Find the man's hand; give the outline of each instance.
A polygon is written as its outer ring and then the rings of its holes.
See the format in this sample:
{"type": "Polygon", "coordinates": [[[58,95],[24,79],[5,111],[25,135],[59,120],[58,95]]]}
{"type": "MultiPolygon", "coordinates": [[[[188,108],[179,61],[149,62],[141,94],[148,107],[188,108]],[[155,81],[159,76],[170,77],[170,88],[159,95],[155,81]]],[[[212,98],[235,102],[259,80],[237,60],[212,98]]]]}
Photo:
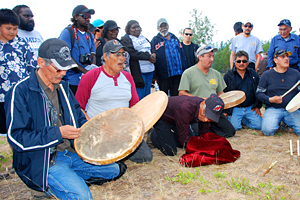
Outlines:
{"type": "Polygon", "coordinates": [[[71,139],[75,139],[79,137],[80,135],[80,128],[76,128],[72,126],[68,125],[64,125],[64,126],[59,127],[62,137],[62,138],[71,139]]]}
{"type": "Polygon", "coordinates": [[[257,116],[261,116],[261,112],[259,108],[256,108],[252,109],[252,112],[256,111],[255,112],[256,117],[257,116]]]}
{"type": "Polygon", "coordinates": [[[269,102],[272,103],[281,104],[282,102],[282,97],[280,96],[274,96],[270,98],[269,97],[269,102]]]}
{"type": "Polygon", "coordinates": [[[226,118],[228,119],[228,113],[223,113],[226,118]]]}

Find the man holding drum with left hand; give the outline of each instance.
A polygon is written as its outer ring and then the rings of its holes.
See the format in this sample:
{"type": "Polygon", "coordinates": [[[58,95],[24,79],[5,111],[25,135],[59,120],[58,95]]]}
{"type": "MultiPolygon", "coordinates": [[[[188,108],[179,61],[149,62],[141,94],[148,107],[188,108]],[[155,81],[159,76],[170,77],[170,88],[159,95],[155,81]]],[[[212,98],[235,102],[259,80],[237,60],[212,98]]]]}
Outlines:
{"type": "Polygon", "coordinates": [[[85,115],[81,112],[80,107],[69,87],[68,83],[62,80],[67,70],[77,66],[71,57],[70,50],[67,43],[59,39],[49,39],[42,43],[39,49],[37,63],[39,67],[34,71],[32,70],[30,76],[17,83],[9,91],[6,96],[5,105],[7,124],[7,135],[8,141],[13,149],[13,166],[16,172],[25,184],[32,189],[54,196],[58,199],[92,199],[92,195],[87,185],[93,183],[101,184],[110,180],[118,178],[125,172],[126,168],[125,163],[114,163],[107,165],[94,165],[87,163],[80,159],[74,148],[74,140],[80,136],[80,128],[86,121],[85,115]]]}
{"type": "MultiPolygon", "coordinates": [[[[91,70],[83,76],[79,84],[77,92],[75,96],[80,105],[82,110],[86,110],[88,117],[91,118],[101,113],[111,109],[122,107],[131,107],[136,104],[139,100],[133,78],[128,72],[123,71],[123,66],[125,59],[128,55],[127,48],[122,45],[118,40],[110,40],[103,46],[103,54],[104,64],[100,67],[91,70]]],[[[131,161],[139,163],[152,161],[153,156],[151,150],[144,140],[143,140],[139,147],[131,154],[128,156],[131,161]]],[[[120,134],[122,134],[122,130],[120,130],[120,134]]]]}
{"type": "Polygon", "coordinates": [[[289,127],[293,128],[294,132],[300,137],[300,111],[298,110],[290,113],[285,109],[287,105],[291,100],[299,91],[299,86],[294,89],[285,96],[283,98],[282,95],[294,86],[300,79],[300,73],[296,70],[289,67],[289,57],[292,53],[283,49],[280,49],[275,52],[274,57],[273,63],[274,67],[271,69],[263,73],[262,77],[260,79],[258,87],[256,93],[258,99],[262,101],[266,105],[266,109],[262,121],[262,126],[261,130],[265,135],[269,136],[274,135],[275,131],[279,128],[278,124],[283,120],[289,127]]]}

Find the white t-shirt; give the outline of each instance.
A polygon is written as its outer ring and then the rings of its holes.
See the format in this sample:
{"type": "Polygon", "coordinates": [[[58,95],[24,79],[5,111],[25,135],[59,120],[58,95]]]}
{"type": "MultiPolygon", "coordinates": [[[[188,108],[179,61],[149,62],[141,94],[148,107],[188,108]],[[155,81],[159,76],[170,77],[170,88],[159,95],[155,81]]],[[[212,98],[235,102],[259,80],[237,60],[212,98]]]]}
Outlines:
{"type": "Polygon", "coordinates": [[[36,60],[38,56],[38,50],[40,46],[43,42],[44,41],[41,35],[38,31],[34,30],[33,31],[29,31],[18,29],[18,36],[25,39],[25,41],[29,44],[31,48],[34,53],[34,56],[36,60]]]}
{"type": "MultiPolygon", "coordinates": [[[[134,49],[140,52],[149,52],[147,53],[151,54],[151,45],[148,41],[144,36],[140,35],[139,36],[138,38],[134,36],[130,35],[129,36],[132,41],[134,49]]],[[[154,70],[154,64],[147,60],[139,60],[140,68],[141,68],[141,72],[144,73],[153,72],[154,70]]]]}

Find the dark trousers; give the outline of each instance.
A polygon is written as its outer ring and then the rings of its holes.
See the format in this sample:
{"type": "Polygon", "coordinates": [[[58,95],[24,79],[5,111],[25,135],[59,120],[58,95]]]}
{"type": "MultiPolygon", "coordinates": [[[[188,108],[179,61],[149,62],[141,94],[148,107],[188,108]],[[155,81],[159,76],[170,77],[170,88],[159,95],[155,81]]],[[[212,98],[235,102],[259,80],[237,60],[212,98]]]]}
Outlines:
{"type": "Polygon", "coordinates": [[[160,90],[165,92],[168,95],[170,92],[170,96],[178,96],[178,90],[181,77],[181,75],[175,75],[177,76],[173,76],[163,79],[158,79],[158,83],[159,87],[160,90]]]}
{"type": "Polygon", "coordinates": [[[4,102],[0,102],[0,134],[3,133],[1,134],[7,133],[6,128],[6,119],[4,107],[4,102]]]}
{"type": "MultiPolygon", "coordinates": [[[[178,133],[176,127],[176,126],[167,123],[162,120],[160,120],[154,125],[154,129],[151,134],[151,140],[153,145],[161,151],[164,155],[169,156],[173,156],[177,154],[177,147],[181,148],[183,147],[179,144],[178,133]]],[[[189,136],[194,136],[191,130],[190,130],[189,136]]]]}
{"type": "MultiPolygon", "coordinates": [[[[217,134],[218,135],[226,138],[234,136],[235,134],[236,133],[234,128],[228,119],[222,114],[221,115],[218,123],[214,122],[210,122],[210,127],[209,131],[217,134]]],[[[192,129],[197,136],[198,132],[198,123],[194,123],[193,125],[192,123],[192,129]]]]}

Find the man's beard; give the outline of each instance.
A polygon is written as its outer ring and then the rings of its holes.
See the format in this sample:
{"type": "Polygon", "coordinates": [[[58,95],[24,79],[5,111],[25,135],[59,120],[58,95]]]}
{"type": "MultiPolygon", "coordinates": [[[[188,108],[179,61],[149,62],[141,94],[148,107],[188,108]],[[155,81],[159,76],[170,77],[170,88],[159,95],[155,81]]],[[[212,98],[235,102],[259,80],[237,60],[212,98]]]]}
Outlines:
{"type": "Polygon", "coordinates": [[[245,32],[246,35],[250,35],[250,32],[245,32]]]}
{"type": "Polygon", "coordinates": [[[26,23],[25,24],[23,20],[22,19],[19,27],[19,28],[23,30],[30,31],[34,30],[34,28],[35,24],[33,20],[29,21],[26,23]]]}
{"type": "Polygon", "coordinates": [[[169,34],[168,29],[164,29],[160,31],[160,34],[164,37],[165,37],[169,34]]]}

